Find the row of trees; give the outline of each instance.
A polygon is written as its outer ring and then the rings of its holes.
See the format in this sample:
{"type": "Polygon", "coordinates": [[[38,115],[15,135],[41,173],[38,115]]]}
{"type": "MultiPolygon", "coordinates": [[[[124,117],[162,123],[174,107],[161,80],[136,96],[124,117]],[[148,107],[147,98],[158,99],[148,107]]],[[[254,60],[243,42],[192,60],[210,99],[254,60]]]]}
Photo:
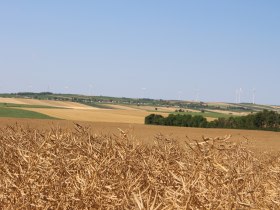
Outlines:
{"type": "Polygon", "coordinates": [[[227,119],[223,118],[220,118],[212,122],[209,122],[209,127],[228,128],[246,129],[267,130],[271,130],[280,131],[280,114],[274,111],[262,110],[264,111],[253,114],[250,114],[246,116],[238,117],[231,117],[227,119]]]}
{"type": "Polygon", "coordinates": [[[145,118],[145,124],[163,125],[172,126],[194,127],[207,127],[207,121],[204,117],[199,115],[195,116],[190,115],[172,114],[171,114],[167,117],[163,117],[162,115],[152,114],[145,118]]]}
{"type": "Polygon", "coordinates": [[[280,116],[277,112],[265,110],[254,114],[250,114],[246,116],[236,117],[222,118],[209,122],[202,116],[183,115],[177,114],[170,114],[167,118],[160,115],[152,114],[145,118],[145,124],[163,125],[174,126],[192,127],[213,128],[227,128],[244,129],[265,130],[269,130],[280,131],[280,116]]]}

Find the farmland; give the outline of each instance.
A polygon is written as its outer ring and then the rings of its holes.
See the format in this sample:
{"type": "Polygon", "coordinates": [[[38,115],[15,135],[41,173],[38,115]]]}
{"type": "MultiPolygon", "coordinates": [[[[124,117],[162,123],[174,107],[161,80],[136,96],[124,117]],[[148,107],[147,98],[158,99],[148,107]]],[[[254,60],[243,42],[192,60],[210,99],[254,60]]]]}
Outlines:
{"type": "MultiPolygon", "coordinates": [[[[279,133],[275,132],[246,130],[213,129],[144,125],[144,118],[151,113],[161,114],[165,116],[176,111],[175,107],[160,107],[156,109],[152,106],[139,106],[119,104],[108,104],[98,107],[94,107],[74,102],[60,102],[45,100],[26,99],[6,100],[2,99],[0,106],[0,153],[1,157],[0,182],[0,209],[58,209],[63,208],[86,209],[234,209],[279,209],[280,182],[279,178],[280,172],[279,166],[280,142],[279,133]],[[25,118],[41,118],[39,119],[23,119],[25,118]]],[[[197,116],[203,112],[196,110],[186,110],[182,115],[190,112],[197,116]]],[[[208,114],[211,110],[203,113],[208,114]]]]}
{"type": "Polygon", "coordinates": [[[3,117],[19,118],[23,118],[40,119],[56,119],[55,117],[51,117],[51,116],[36,112],[32,111],[19,109],[11,108],[6,108],[0,107],[0,116],[3,117]]]}
{"type": "Polygon", "coordinates": [[[0,210],[173,210],[280,210],[280,88],[280,41],[280,1],[96,1],[16,1],[0,1],[1,32],[0,73],[0,210]]]}
{"type": "MultiPolygon", "coordinates": [[[[152,113],[162,114],[160,115],[166,116],[171,113],[175,113],[179,107],[171,106],[160,106],[125,104],[112,104],[104,103],[90,104],[86,105],[87,103],[83,104],[71,101],[58,101],[54,100],[18,98],[0,98],[0,107],[9,108],[13,108],[35,112],[55,118],[58,118],[68,120],[89,121],[96,122],[111,122],[132,123],[136,123],[140,124],[144,123],[144,117],[152,113]]],[[[200,110],[192,109],[183,109],[184,113],[177,113],[182,114],[201,115],[206,117],[210,121],[215,119],[219,117],[228,117],[234,115],[219,110],[217,111],[208,110],[203,112],[203,114],[200,110]]],[[[8,115],[2,115],[5,117],[8,115]]],[[[240,115],[241,113],[235,114],[240,115]]],[[[18,116],[21,117],[22,115],[18,116]]]]}
{"type": "Polygon", "coordinates": [[[4,97],[4,99],[13,98],[9,100],[23,100],[31,100],[38,99],[41,101],[53,101],[56,103],[66,103],[70,102],[82,104],[86,104],[88,106],[100,108],[100,106],[116,105],[127,106],[132,107],[137,109],[154,110],[156,107],[162,111],[167,111],[169,112],[176,109],[182,109],[187,110],[191,112],[195,112],[203,110],[213,111],[219,113],[230,113],[233,115],[240,115],[252,112],[256,112],[265,109],[276,111],[280,111],[279,106],[265,105],[245,103],[238,103],[212,102],[207,102],[172,100],[153,99],[143,98],[128,98],[122,97],[96,96],[89,96],[73,94],[56,94],[48,92],[37,93],[27,92],[26,93],[0,94],[0,97],[4,97]]]}
{"type": "Polygon", "coordinates": [[[2,104],[7,103],[5,104],[22,105],[38,106],[51,107],[63,108],[82,109],[93,109],[95,108],[91,107],[78,103],[67,101],[63,101],[45,100],[30,99],[22,98],[1,98],[0,96],[0,103],[2,104]]]}
{"type": "MultiPolygon", "coordinates": [[[[78,103],[74,102],[65,102],[46,100],[24,99],[0,98],[0,108],[2,107],[7,111],[17,110],[18,114],[20,112],[39,113],[37,115],[48,116],[51,118],[56,118],[68,120],[88,121],[95,122],[111,122],[130,123],[134,123],[143,124],[145,116],[147,116],[150,112],[147,110],[141,109],[137,109],[132,107],[120,105],[112,105],[102,108],[93,107],[78,103]]],[[[0,116],[5,117],[9,117],[9,115],[3,115],[2,116],[0,112],[0,116]]],[[[167,113],[163,113],[158,112],[166,117],[167,113]]],[[[18,115],[18,117],[23,117],[27,115],[18,115]]],[[[27,117],[29,118],[33,116],[27,117]]]]}
{"type": "Polygon", "coordinates": [[[31,120],[2,118],[0,122],[1,161],[0,182],[0,209],[30,209],[61,208],[88,209],[188,209],[279,209],[280,179],[279,160],[279,136],[272,132],[267,132],[231,130],[176,128],[148,126],[136,124],[108,123],[81,123],[66,121],[31,120]],[[232,134],[232,138],[228,135],[221,137],[225,133],[232,134]],[[183,135],[189,135],[187,140],[183,135]],[[264,148],[260,145],[270,145],[264,148]],[[253,154],[250,149],[256,149],[253,154]],[[18,125],[12,125],[18,121],[18,125]]]}

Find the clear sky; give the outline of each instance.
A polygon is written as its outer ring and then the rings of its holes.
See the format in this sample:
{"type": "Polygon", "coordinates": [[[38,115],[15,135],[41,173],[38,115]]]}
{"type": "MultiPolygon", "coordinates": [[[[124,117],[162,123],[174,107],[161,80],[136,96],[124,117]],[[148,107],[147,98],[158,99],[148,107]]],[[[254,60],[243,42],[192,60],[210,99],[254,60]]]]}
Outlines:
{"type": "Polygon", "coordinates": [[[194,0],[190,1],[186,0],[90,0],[86,1],[56,0],[41,1],[2,0],[0,6],[0,92],[39,91],[50,91],[58,93],[76,93],[114,96],[193,100],[197,97],[203,101],[220,101],[235,102],[236,89],[242,88],[241,101],[252,102],[252,91],[256,89],[256,103],[280,104],[280,0],[194,0]]]}

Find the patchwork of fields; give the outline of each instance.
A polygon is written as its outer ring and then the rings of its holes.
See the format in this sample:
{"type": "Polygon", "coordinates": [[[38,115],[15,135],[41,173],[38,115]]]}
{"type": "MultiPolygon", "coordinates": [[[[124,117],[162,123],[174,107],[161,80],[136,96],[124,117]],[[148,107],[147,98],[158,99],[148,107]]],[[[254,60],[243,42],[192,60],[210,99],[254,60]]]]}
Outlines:
{"type": "MultiPolygon", "coordinates": [[[[170,113],[174,113],[174,108],[166,108],[162,107],[157,110],[150,106],[136,106],[114,105],[107,105],[113,109],[105,109],[92,107],[77,103],[56,101],[28,99],[0,98],[0,126],[3,127],[8,124],[13,124],[17,122],[22,125],[26,125],[38,128],[42,128],[51,127],[51,123],[64,128],[70,128],[74,126],[73,121],[92,127],[96,132],[117,134],[119,132],[118,128],[129,131],[134,136],[147,142],[153,141],[154,136],[158,134],[162,134],[179,140],[183,142],[187,136],[192,139],[201,139],[202,135],[213,137],[218,136],[223,136],[228,134],[232,135],[233,140],[240,140],[249,139],[253,144],[249,147],[259,150],[263,149],[276,151],[280,150],[280,138],[279,133],[273,132],[258,131],[238,130],[216,129],[183,128],[177,127],[155,126],[150,126],[144,125],[144,118],[148,115],[152,113],[160,114],[166,116],[170,113]],[[52,120],[39,120],[40,119],[54,119],[52,120]],[[33,121],[32,118],[37,119],[33,121]]],[[[196,112],[191,113],[197,115],[201,113],[196,112]]],[[[211,119],[213,119],[214,113],[211,119]]]]}
{"type": "MultiPolygon", "coordinates": [[[[108,105],[106,109],[93,107],[82,104],[71,102],[52,101],[48,100],[43,100],[11,98],[0,98],[0,112],[7,113],[1,117],[15,117],[13,113],[17,109],[18,117],[27,118],[33,118],[33,116],[45,116],[42,118],[55,118],[67,120],[87,121],[96,122],[110,122],[129,123],[133,123],[144,124],[144,118],[151,113],[149,110],[140,109],[136,107],[132,107],[121,105],[108,105]],[[9,111],[11,112],[9,116],[9,111]]],[[[165,116],[167,116],[167,113],[156,112],[165,116]]]]}
{"type": "MultiPolygon", "coordinates": [[[[154,112],[165,116],[175,111],[167,108],[155,110],[151,107],[130,107],[119,105],[112,105],[112,109],[94,108],[74,103],[56,103],[32,100],[14,101],[0,102],[0,150],[2,166],[0,184],[0,209],[39,209],[59,209],[62,205],[66,208],[85,209],[115,209],[116,205],[120,209],[186,209],[200,209],[204,207],[208,209],[279,209],[280,205],[278,201],[280,185],[279,174],[280,135],[276,132],[244,130],[213,129],[144,125],[144,117],[154,112]]],[[[209,112],[205,114],[215,114],[209,112]]]]}
{"type": "Polygon", "coordinates": [[[0,96],[0,103],[6,103],[17,104],[34,105],[47,106],[63,108],[78,109],[96,109],[96,108],[85,105],[78,103],[66,101],[62,101],[46,100],[27,99],[21,98],[1,98],[0,96]]]}
{"type": "MultiPolygon", "coordinates": [[[[25,110],[34,111],[47,115],[58,118],[68,120],[88,121],[95,122],[110,122],[129,123],[133,123],[144,124],[144,119],[147,115],[151,114],[149,112],[140,110],[120,110],[114,109],[110,110],[106,109],[107,110],[99,109],[94,110],[80,109],[43,109],[29,108],[25,108],[25,110]]],[[[168,115],[164,113],[163,113],[163,115],[168,115]]]]}
{"type": "MultiPolygon", "coordinates": [[[[173,107],[160,107],[146,106],[124,105],[108,104],[104,105],[100,105],[100,108],[96,107],[88,106],[83,104],[72,102],[63,101],[41,100],[32,99],[14,98],[0,98],[0,109],[6,115],[0,115],[0,117],[15,117],[13,113],[16,112],[10,108],[17,109],[18,117],[27,118],[34,118],[31,116],[45,116],[42,118],[55,118],[69,120],[87,121],[96,122],[112,122],[129,123],[133,123],[144,124],[144,118],[152,113],[161,114],[159,115],[166,116],[171,113],[175,113],[177,108],[173,107]],[[9,111],[11,112],[9,116],[9,111]]],[[[185,109],[185,112],[180,114],[202,115],[207,118],[207,120],[211,121],[219,117],[228,117],[227,113],[222,113],[210,111],[206,111],[203,113],[197,110],[185,109]]]]}

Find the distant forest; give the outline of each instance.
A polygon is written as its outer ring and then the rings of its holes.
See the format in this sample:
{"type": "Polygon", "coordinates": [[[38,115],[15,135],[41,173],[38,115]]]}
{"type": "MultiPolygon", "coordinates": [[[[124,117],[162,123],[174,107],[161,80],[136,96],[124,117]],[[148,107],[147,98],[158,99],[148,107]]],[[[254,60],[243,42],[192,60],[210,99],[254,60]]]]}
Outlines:
{"type": "Polygon", "coordinates": [[[212,128],[223,128],[242,129],[263,130],[280,131],[280,114],[274,111],[262,110],[264,111],[253,114],[250,114],[245,116],[224,118],[219,118],[213,121],[208,122],[206,118],[202,116],[183,115],[177,114],[170,114],[167,118],[160,115],[154,114],[149,115],[145,119],[145,124],[159,125],[174,126],[189,127],[212,128]]]}

